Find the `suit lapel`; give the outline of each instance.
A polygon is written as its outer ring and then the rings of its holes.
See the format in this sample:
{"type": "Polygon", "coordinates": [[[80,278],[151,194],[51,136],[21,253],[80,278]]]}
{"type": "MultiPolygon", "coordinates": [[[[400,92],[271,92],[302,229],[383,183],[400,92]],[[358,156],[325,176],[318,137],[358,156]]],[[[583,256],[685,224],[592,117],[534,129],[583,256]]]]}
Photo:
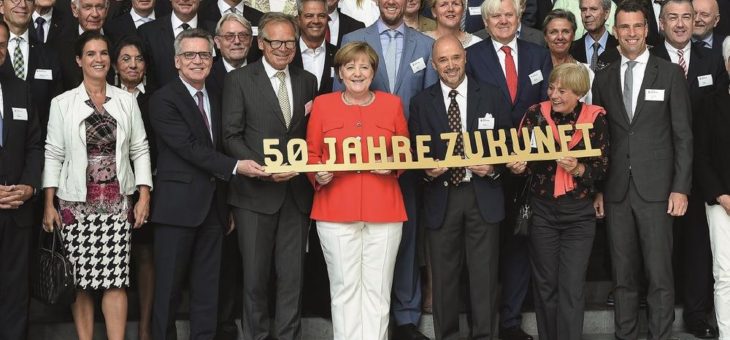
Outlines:
{"type": "Polygon", "coordinates": [[[484,45],[486,52],[486,58],[483,59],[483,64],[486,69],[491,73],[491,78],[496,80],[495,84],[496,83],[502,91],[504,97],[508,103],[512,103],[507,86],[506,78],[499,62],[499,58],[493,46],[491,38],[488,38],[489,42],[484,45]]]}
{"type": "Polygon", "coordinates": [[[437,131],[443,131],[450,132],[447,109],[447,104],[444,100],[441,86],[440,82],[435,85],[431,87],[430,93],[432,97],[433,108],[435,112],[435,116],[440,127],[437,131]]]}
{"type": "Polygon", "coordinates": [[[325,53],[326,53],[324,66],[319,88],[317,93],[327,93],[332,91],[332,70],[334,57],[336,50],[335,46],[328,43],[325,46],[325,53]]]}
{"type": "Polygon", "coordinates": [[[301,48],[299,44],[299,41],[297,41],[295,55],[292,61],[291,65],[293,65],[304,68],[303,67],[303,60],[301,48]]]}
{"type": "Polygon", "coordinates": [[[642,112],[643,104],[644,106],[645,100],[643,94],[645,94],[647,88],[652,88],[658,74],[658,66],[654,57],[650,56],[644,73],[644,77],[642,83],[637,99],[636,108],[634,111],[634,116],[632,120],[632,124],[636,122],[642,112]]]}
{"type": "Polygon", "coordinates": [[[37,50],[37,42],[29,43],[28,60],[28,68],[26,71],[26,81],[31,81],[31,79],[34,79],[35,73],[36,68],[37,70],[38,62],[38,53],[34,52],[37,50]]]}
{"type": "Polygon", "coordinates": [[[399,62],[399,65],[395,84],[395,89],[394,93],[397,93],[406,76],[406,72],[410,72],[410,62],[412,59],[415,52],[417,43],[413,36],[413,32],[411,32],[409,28],[404,26],[404,30],[403,47],[401,59],[399,62]]]}
{"type": "Polygon", "coordinates": [[[290,108],[292,112],[292,116],[289,128],[295,127],[303,118],[303,113],[300,109],[305,105],[301,103],[303,96],[303,84],[301,84],[302,77],[299,72],[304,70],[299,69],[289,66],[289,74],[292,87],[292,102],[290,108]]]}
{"type": "MultiPolygon", "coordinates": [[[[207,128],[200,111],[198,109],[198,105],[196,101],[189,93],[187,87],[183,84],[180,78],[174,80],[176,85],[175,90],[182,101],[179,106],[181,113],[186,120],[188,120],[193,129],[197,130],[197,136],[201,138],[205,136],[204,140],[212,143],[210,133],[207,128]]],[[[213,100],[211,99],[209,93],[209,99],[212,111],[213,106],[213,100]]],[[[211,118],[213,117],[212,112],[211,113],[211,118]]]]}
{"type": "MultiPolygon", "coordinates": [[[[519,100],[521,94],[530,83],[531,82],[529,78],[530,72],[531,72],[530,65],[533,65],[532,61],[532,57],[526,50],[528,49],[523,41],[517,38],[517,45],[518,49],[516,53],[517,53],[518,57],[518,78],[517,89],[515,98],[514,103],[516,104],[519,100]]],[[[547,81],[549,76],[550,75],[543,75],[543,81],[547,81]]]]}
{"type": "MultiPolygon", "coordinates": [[[[366,28],[366,32],[365,37],[367,43],[375,50],[377,55],[381,57],[384,56],[378,31],[376,23],[366,28]]],[[[384,62],[381,62],[381,66],[377,68],[377,73],[371,85],[371,89],[376,89],[378,88],[387,89],[387,92],[394,93],[393,89],[390,89],[388,79],[387,71],[384,62]],[[377,82],[378,82],[383,86],[378,86],[377,82]]]]}
{"type": "Polygon", "coordinates": [[[628,113],[625,108],[622,95],[623,93],[623,84],[621,84],[621,63],[620,58],[618,62],[611,63],[605,71],[612,75],[610,82],[613,84],[610,84],[609,88],[617,89],[617,91],[610,91],[608,95],[615,96],[614,100],[620,102],[621,112],[622,121],[628,126],[631,122],[628,117],[628,113]]]}
{"type": "MultiPolygon", "coordinates": [[[[252,67],[256,67],[255,72],[253,72],[253,76],[255,79],[254,84],[260,84],[262,87],[261,93],[264,97],[263,100],[268,101],[268,105],[264,106],[272,107],[273,111],[282,124],[285,125],[285,121],[279,103],[277,95],[275,91],[271,85],[271,82],[266,73],[263,63],[263,61],[259,61],[256,65],[252,65],[252,67]]],[[[294,85],[292,82],[292,88],[294,85]]],[[[294,95],[291,96],[294,98],[294,95]]]]}
{"type": "Polygon", "coordinates": [[[469,79],[467,86],[467,131],[474,131],[478,129],[476,123],[480,114],[481,114],[479,103],[481,102],[480,89],[479,85],[474,79],[469,79]]]}
{"type": "Polygon", "coordinates": [[[703,47],[695,47],[693,44],[690,48],[690,61],[688,66],[687,79],[688,87],[692,93],[692,89],[696,87],[695,84],[699,75],[699,64],[703,62],[703,60],[700,49],[703,49],[703,47]]]}
{"type": "Polygon", "coordinates": [[[211,110],[211,126],[213,138],[213,143],[216,148],[219,144],[221,140],[222,122],[220,103],[221,103],[220,98],[218,98],[218,94],[211,91],[207,91],[209,98],[211,110]]]}

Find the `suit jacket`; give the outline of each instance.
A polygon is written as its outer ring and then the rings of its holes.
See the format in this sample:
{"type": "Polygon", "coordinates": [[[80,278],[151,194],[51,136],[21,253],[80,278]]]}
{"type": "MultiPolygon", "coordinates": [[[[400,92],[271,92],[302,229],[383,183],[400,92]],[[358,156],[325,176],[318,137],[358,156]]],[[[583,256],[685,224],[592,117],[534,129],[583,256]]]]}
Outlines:
{"type": "MultiPolygon", "coordinates": [[[[42,133],[42,139],[45,140],[46,130],[48,121],[50,104],[51,99],[62,93],[62,77],[57,54],[49,47],[32,39],[29,44],[28,65],[28,69],[26,73],[26,82],[28,86],[23,86],[29,91],[29,95],[32,97],[33,107],[37,113],[37,117],[42,133]],[[45,70],[50,70],[50,79],[45,79],[48,72],[45,70]],[[37,74],[38,71],[46,73],[37,74]]],[[[0,73],[8,75],[15,76],[11,60],[8,56],[0,67],[0,73]]]]}
{"type": "MultiPolygon", "coordinates": [[[[36,113],[31,106],[32,101],[29,97],[29,91],[23,81],[17,78],[6,75],[0,75],[0,84],[2,89],[3,109],[2,146],[0,146],[0,184],[5,185],[24,184],[36,189],[41,189],[41,176],[43,165],[43,143],[36,113]],[[25,109],[25,117],[15,115],[13,111],[16,107],[25,109]]],[[[0,209],[0,217],[10,216],[15,222],[17,226],[29,228],[33,222],[33,204],[23,204],[16,210],[8,210],[0,209]]]]}
{"type": "MultiPolygon", "coordinates": [[[[311,102],[316,95],[316,78],[311,74],[298,67],[289,65],[292,93],[292,118],[288,130],[277,97],[264,68],[263,59],[243,68],[232,71],[225,79],[223,102],[224,146],[226,153],[237,159],[253,160],[259,164],[264,165],[263,138],[279,138],[278,149],[284,153],[284,161],[287,161],[286,145],[291,138],[305,138],[309,112],[305,112],[305,107],[311,108],[311,102]]],[[[241,176],[235,177],[231,182],[228,203],[236,207],[270,215],[280,210],[287,194],[291,194],[301,213],[309,214],[312,202],[312,189],[305,176],[300,175],[287,182],[279,183],[241,176]]]]}
{"type": "Polygon", "coordinates": [[[228,217],[226,201],[227,183],[232,177],[237,160],[222,154],[221,121],[220,102],[215,93],[208,91],[211,110],[210,121],[213,137],[213,141],[195,101],[180,78],[172,80],[151,96],[149,110],[154,113],[149,116],[157,141],[157,171],[152,199],[152,204],[155,208],[151,215],[151,221],[168,225],[194,227],[203,223],[211,208],[217,210],[220,222],[226,222],[228,217]]]}
{"type": "MultiPolygon", "coordinates": [[[[425,88],[437,82],[439,78],[432,66],[431,54],[433,39],[405,25],[405,31],[403,45],[403,51],[396,78],[394,91],[390,89],[385,63],[381,62],[370,86],[370,90],[378,90],[398,95],[402,100],[407,119],[409,114],[407,107],[412,97],[425,88]],[[414,72],[411,63],[421,61],[424,67],[414,72]]],[[[384,55],[376,22],[372,25],[343,36],[343,44],[352,41],[365,41],[375,50],[381,61],[384,55]]],[[[337,91],[345,89],[339,80],[335,79],[333,90],[337,91]]]]}
{"type": "Polygon", "coordinates": [[[605,189],[604,199],[609,202],[620,202],[626,197],[631,177],[638,193],[644,200],[658,202],[667,201],[670,192],[690,194],[692,171],[692,135],[690,98],[684,74],[678,66],[651,55],[648,61],[637,101],[633,119],[630,121],[623,103],[621,77],[621,62],[614,62],[601,72],[597,73],[593,83],[593,103],[606,109],[611,138],[609,158],[611,159],[605,189]],[[646,89],[660,90],[663,96],[663,100],[652,101],[646,100],[646,89]]]}
{"type": "Polygon", "coordinates": [[[659,31],[658,24],[654,14],[654,9],[652,4],[654,0],[643,0],[645,9],[646,7],[648,17],[647,20],[649,26],[649,30],[648,35],[646,39],[646,43],[651,46],[655,46],[661,43],[662,37],[659,31]]]}
{"type": "MultiPolygon", "coordinates": [[[[409,119],[409,128],[413,144],[416,135],[431,135],[430,151],[426,156],[440,160],[444,160],[448,144],[440,138],[440,133],[451,132],[446,109],[449,104],[444,102],[441,84],[437,83],[426,89],[413,98],[411,102],[411,115],[409,119]]],[[[492,85],[479,83],[474,77],[468,77],[467,89],[466,122],[468,132],[483,131],[488,129],[479,129],[477,120],[490,113],[495,120],[494,130],[511,128],[510,108],[503,99],[498,88],[492,85]]],[[[498,223],[505,217],[505,204],[501,181],[486,176],[482,177],[472,174],[471,181],[473,185],[481,217],[488,223],[498,223]]],[[[448,170],[443,175],[425,183],[423,194],[426,227],[430,229],[439,229],[444,220],[448,203],[449,183],[452,170],[448,170]]],[[[484,149],[486,153],[489,150],[486,141],[483,136],[484,149]]],[[[472,140],[472,145],[476,145],[472,140]]]]}
{"type": "MultiPolygon", "coordinates": [[[[222,15],[218,6],[217,1],[209,1],[205,7],[201,6],[199,11],[199,15],[202,20],[209,21],[217,23],[221,19],[222,15]]],[[[258,26],[260,20],[263,15],[262,12],[254,8],[244,4],[243,16],[249,21],[252,26],[258,26]]]]}
{"type": "MultiPolygon", "coordinates": [[[[73,89],[79,86],[83,80],[83,74],[81,69],[76,62],[75,47],[75,43],[80,35],[78,31],[78,24],[76,21],[72,30],[67,30],[57,42],[49,42],[48,44],[58,52],[59,64],[61,72],[61,82],[62,90],[65,91],[73,89]]],[[[114,71],[111,66],[107,74],[107,82],[110,84],[114,82],[114,71]]]]}
{"type": "Polygon", "coordinates": [[[130,13],[127,13],[108,21],[107,22],[104,27],[104,32],[107,37],[111,40],[114,46],[118,42],[123,38],[127,36],[138,36],[137,29],[135,25],[132,17],[130,13]]]}
{"type": "Polygon", "coordinates": [[[518,66],[518,82],[516,100],[512,103],[507,86],[505,75],[500,65],[499,60],[491,39],[486,39],[468,48],[467,55],[481,57],[467,57],[467,73],[481,83],[490,84],[499,88],[502,94],[502,100],[510,106],[510,114],[512,118],[513,126],[517,127],[528,108],[547,99],[548,78],[552,68],[552,63],[549,52],[546,48],[518,39],[517,40],[518,66]],[[541,81],[537,81],[539,73],[541,81]],[[532,74],[535,81],[530,79],[532,74]]]}
{"type": "MultiPolygon", "coordinates": [[[[546,16],[553,8],[553,0],[536,0],[537,10],[535,17],[534,28],[541,30],[546,16]]],[[[580,20],[580,16],[575,19],[580,20]]]]}
{"type": "MultiPolygon", "coordinates": [[[[521,32],[519,38],[520,39],[545,47],[547,46],[542,32],[533,28],[523,25],[521,28],[521,32]]],[[[484,40],[488,39],[490,36],[489,32],[485,28],[473,34],[484,40]]]]}
{"type": "Polygon", "coordinates": [[[338,49],[342,45],[342,41],[343,37],[347,34],[355,31],[359,29],[365,28],[365,24],[343,13],[338,9],[335,10],[338,11],[339,25],[337,45],[338,49]]]}
{"type": "Polygon", "coordinates": [[[730,194],[730,153],[726,152],[726,146],[730,144],[730,136],[728,132],[730,128],[730,95],[725,91],[718,91],[703,103],[703,114],[694,117],[695,154],[694,169],[698,192],[707,204],[712,205],[718,204],[716,198],[723,194],[730,194]]]}
{"type": "MultiPolygon", "coordinates": [[[[334,73],[334,56],[338,49],[335,45],[328,43],[325,46],[325,62],[321,77],[321,79],[317,93],[318,95],[332,92],[334,79],[333,75],[334,73]]],[[[303,62],[299,43],[297,43],[296,52],[295,56],[291,64],[303,69],[303,62]]]]}
{"type": "MultiPolygon", "coordinates": [[[[157,86],[163,86],[178,76],[178,72],[174,64],[174,41],[175,37],[171,21],[171,15],[166,15],[148,23],[141,25],[138,29],[138,33],[142,38],[148,55],[147,70],[147,81],[157,86]]],[[[205,21],[198,17],[198,27],[214,33],[216,23],[205,21]]]]}
{"type": "MultiPolygon", "coordinates": [[[[68,21],[65,19],[63,14],[59,13],[55,5],[49,26],[49,30],[45,41],[39,41],[43,44],[49,42],[57,41],[63,34],[67,30],[67,26],[68,21]]],[[[38,42],[36,38],[37,34],[35,24],[31,18],[28,27],[31,41],[38,42]]]]}
{"type": "MultiPolygon", "coordinates": [[[[589,33],[587,33],[580,38],[580,39],[573,41],[569,52],[574,59],[582,63],[586,63],[590,64],[590,62],[587,58],[585,43],[586,36],[589,33]]],[[[609,33],[607,37],[606,45],[603,52],[599,54],[599,58],[605,51],[611,50],[615,50],[618,45],[618,41],[609,33]]]]}

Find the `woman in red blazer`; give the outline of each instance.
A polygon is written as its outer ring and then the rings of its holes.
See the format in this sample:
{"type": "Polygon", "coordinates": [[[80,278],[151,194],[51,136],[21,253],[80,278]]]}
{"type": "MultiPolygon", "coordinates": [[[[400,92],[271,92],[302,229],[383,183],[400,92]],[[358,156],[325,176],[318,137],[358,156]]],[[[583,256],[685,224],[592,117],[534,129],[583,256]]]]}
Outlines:
{"type": "MultiPolygon", "coordinates": [[[[311,218],[317,221],[317,228],[329,272],[334,339],[365,340],[387,338],[391,289],[395,261],[401,237],[402,222],[407,219],[396,171],[386,170],[368,171],[322,172],[308,175],[315,189],[311,218]]],[[[315,99],[307,130],[307,140],[310,164],[324,163],[336,156],[336,163],[343,163],[342,142],[346,137],[355,137],[362,142],[362,162],[373,162],[368,158],[367,137],[384,137],[389,151],[391,136],[409,136],[400,98],[387,93],[368,90],[379,64],[376,52],[364,42],[352,42],[342,47],[335,56],[334,66],[346,90],[320,96],[315,99]],[[336,154],[331,155],[323,139],[328,137],[337,139],[336,154]]]]}

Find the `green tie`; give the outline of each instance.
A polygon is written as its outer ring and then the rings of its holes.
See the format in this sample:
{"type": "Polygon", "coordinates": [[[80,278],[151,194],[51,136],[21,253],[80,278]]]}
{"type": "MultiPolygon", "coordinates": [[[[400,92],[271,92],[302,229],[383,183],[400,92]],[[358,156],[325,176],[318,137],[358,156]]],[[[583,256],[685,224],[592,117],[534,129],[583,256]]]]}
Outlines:
{"type": "Polygon", "coordinates": [[[20,45],[25,40],[21,37],[17,37],[13,39],[15,40],[16,44],[13,55],[13,65],[14,71],[17,77],[21,79],[25,80],[24,60],[20,45]]]}
{"type": "Polygon", "coordinates": [[[287,75],[282,71],[276,72],[276,76],[279,80],[279,86],[277,94],[278,99],[283,115],[285,122],[286,127],[289,128],[291,122],[292,116],[285,79],[287,75]]]}

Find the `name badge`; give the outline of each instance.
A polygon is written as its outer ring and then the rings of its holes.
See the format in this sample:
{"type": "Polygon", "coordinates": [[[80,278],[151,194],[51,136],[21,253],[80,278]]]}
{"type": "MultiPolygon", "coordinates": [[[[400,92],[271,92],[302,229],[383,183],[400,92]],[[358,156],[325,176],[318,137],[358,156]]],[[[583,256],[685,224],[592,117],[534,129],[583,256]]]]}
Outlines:
{"type": "Polygon", "coordinates": [[[707,74],[707,75],[698,76],[698,81],[699,87],[713,86],[713,79],[711,74],[707,74]]]}
{"type": "Polygon", "coordinates": [[[661,89],[646,89],[645,92],[645,100],[648,101],[664,101],[664,96],[665,90],[661,89]]]}
{"type": "Polygon", "coordinates": [[[537,148],[537,145],[534,131],[531,132],[530,143],[530,147],[533,148],[537,148]]]}
{"type": "Polygon", "coordinates": [[[24,108],[17,108],[13,107],[12,110],[13,118],[14,120],[27,121],[28,119],[28,114],[26,109],[24,108]]]}
{"type": "Polygon", "coordinates": [[[48,69],[36,69],[35,76],[34,74],[34,79],[45,80],[53,80],[52,74],[52,70],[48,69]]]}
{"type": "Polygon", "coordinates": [[[416,73],[426,68],[426,65],[422,57],[410,63],[410,67],[411,67],[413,73],[416,73]]]}
{"type": "Polygon", "coordinates": [[[481,8],[477,6],[478,7],[469,7],[469,15],[473,16],[477,16],[477,15],[481,16],[481,8]]]}
{"type": "Polygon", "coordinates": [[[256,35],[257,37],[259,32],[258,27],[259,26],[252,26],[251,28],[252,32],[252,36],[256,37],[256,35]]]}
{"type": "Polygon", "coordinates": [[[495,119],[490,113],[486,113],[484,117],[480,117],[478,120],[478,129],[493,129],[495,125],[495,119]]]}
{"type": "Polygon", "coordinates": [[[534,85],[540,83],[542,80],[543,82],[543,76],[541,72],[541,70],[537,70],[529,75],[529,79],[530,79],[532,85],[534,85]]]}
{"type": "Polygon", "coordinates": [[[334,78],[335,76],[335,71],[334,67],[331,67],[330,77],[334,78]]]}
{"type": "Polygon", "coordinates": [[[312,100],[311,100],[307,102],[304,107],[305,112],[305,116],[309,115],[311,113],[312,107],[312,100]]]}

